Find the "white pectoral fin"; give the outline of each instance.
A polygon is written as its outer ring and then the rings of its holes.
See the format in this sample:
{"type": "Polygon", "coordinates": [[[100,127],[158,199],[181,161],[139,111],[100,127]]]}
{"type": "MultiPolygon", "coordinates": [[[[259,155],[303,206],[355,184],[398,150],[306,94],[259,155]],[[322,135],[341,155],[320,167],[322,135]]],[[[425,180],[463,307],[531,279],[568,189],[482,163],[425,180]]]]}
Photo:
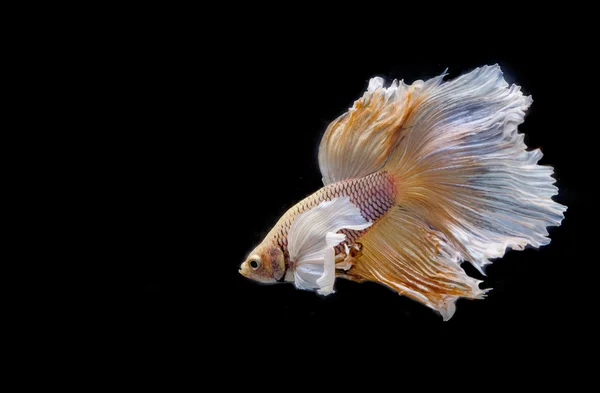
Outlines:
{"type": "Polygon", "coordinates": [[[324,270],[324,265],[320,264],[307,264],[309,263],[298,266],[294,274],[296,288],[304,290],[313,290],[319,288],[317,282],[323,274],[324,270]]]}
{"type": "Polygon", "coordinates": [[[345,235],[336,233],[341,229],[362,230],[370,226],[373,222],[367,222],[362,216],[359,209],[351,203],[348,197],[340,197],[329,201],[323,202],[316,207],[298,216],[292,225],[288,234],[288,247],[290,258],[296,265],[295,276],[296,288],[308,290],[317,290],[319,294],[326,295],[333,293],[333,287],[335,279],[335,254],[334,247],[345,240],[345,235]]]}
{"type": "Polygon", "coordinates": [[[335,279],[335,254],[334,247],[341,242],[345,240],[345,235],[330,232],[325,235],[326,245],[321,256],[310,261],[306,260],[299,264],[295,272],[295,284],[298,289],[311,290],[315,290],[322,295],[328,295],[334,292],[333,288],[335,279]]]}

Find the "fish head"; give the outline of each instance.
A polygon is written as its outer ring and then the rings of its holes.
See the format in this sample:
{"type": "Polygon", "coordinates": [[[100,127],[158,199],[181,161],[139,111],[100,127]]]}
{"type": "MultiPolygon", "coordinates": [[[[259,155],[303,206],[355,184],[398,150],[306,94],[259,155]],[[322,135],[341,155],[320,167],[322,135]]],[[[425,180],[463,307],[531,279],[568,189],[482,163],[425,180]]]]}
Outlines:
{"type": "Polygon", "coordinates": [[[272,245],[261,245],[251,252],[245,262],[242,263],[239,271],[243,276],[259,282],[268,283],[275,283],[283,280],[285,273],[285,261],[283,252],[278,246],[272,245]]]}

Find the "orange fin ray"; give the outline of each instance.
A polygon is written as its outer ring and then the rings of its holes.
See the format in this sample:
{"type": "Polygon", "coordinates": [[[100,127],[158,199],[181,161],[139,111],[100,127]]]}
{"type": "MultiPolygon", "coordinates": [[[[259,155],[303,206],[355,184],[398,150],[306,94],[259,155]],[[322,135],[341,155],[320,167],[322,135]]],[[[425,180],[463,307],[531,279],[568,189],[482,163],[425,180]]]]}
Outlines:
{"type": "Polygon", "coordinates": [[[402,294],[420,302],[441,313],[445,321],[452,317],[455,309],[454,304],[455,300],[460,297],[475,299],[482,298],[486,290],[479,289],[478,285],[481,281],[468,276],[460,266],[455,252],[448,247],[443,234],[434,230],[426,223],[419,220],[397,206],[375,227],[360,238],[363,245],[362,254],[353,267],[341,277],[357,281],[369,280],[383,284],[402,294]]]}

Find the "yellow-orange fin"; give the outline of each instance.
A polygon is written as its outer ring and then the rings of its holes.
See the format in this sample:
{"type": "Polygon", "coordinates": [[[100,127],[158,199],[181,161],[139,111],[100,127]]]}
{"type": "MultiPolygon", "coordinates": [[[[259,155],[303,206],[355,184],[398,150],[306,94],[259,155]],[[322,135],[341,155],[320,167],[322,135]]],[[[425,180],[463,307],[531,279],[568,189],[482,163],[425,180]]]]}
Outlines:
{"type": "Polygon", "coordinates": [[[454,302],[461,297],[475,299],[482,298],[486,290],[480,289],[478,285],[481,281],[468,276],[460,266],[456,253],[447,244],[445,236],[400,207],[395,207],[372,229],[361,238],[362,247],[362,255],[351,269],[340,277],[361,281],[367,280],[381,283],[395,290],[400,294],[405,295],[426,305],[439,312],[445,320],[451,318],[455,310],[454,302]]]}
{"type": "Polygon", "coordinates": [[[379,77],[371,78],[367,90],[354,104],[349,110],[331,123],[326,130],[319,147],[319,164],[324,184],[330,184],[342,180],[360,178],[380,170],[385,164],[390,155],[398,145],[405,131],[403,125],[420,100],[424,93],[432,89],[440,83],[444,75],[425,81],[416,81],[410,86],[396,80],[387,88],[383,87],[383,79],[379,77]]]}

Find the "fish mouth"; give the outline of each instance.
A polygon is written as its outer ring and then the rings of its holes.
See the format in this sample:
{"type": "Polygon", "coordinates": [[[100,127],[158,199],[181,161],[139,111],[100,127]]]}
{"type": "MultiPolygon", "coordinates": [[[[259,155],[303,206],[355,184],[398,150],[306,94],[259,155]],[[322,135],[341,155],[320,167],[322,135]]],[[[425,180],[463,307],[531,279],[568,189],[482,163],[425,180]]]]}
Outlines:
{"type": "Polygon", "coordinates": [[[245,277],[248,277],[246,273],[243,269],[239,269],[238,273],[239,271],[239,275],[240,274],[245,277]]]}

